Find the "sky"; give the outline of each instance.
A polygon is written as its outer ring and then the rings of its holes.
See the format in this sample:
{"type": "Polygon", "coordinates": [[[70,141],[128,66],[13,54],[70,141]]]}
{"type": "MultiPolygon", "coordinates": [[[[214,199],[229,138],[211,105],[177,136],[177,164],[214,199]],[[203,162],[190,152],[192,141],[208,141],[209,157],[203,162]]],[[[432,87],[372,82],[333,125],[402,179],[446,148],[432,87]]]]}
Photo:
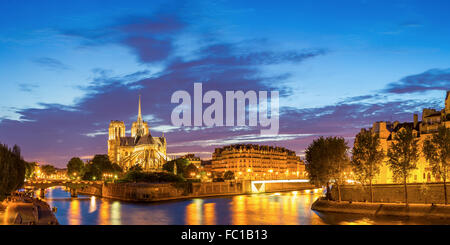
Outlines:
{"type": "Polygon", "coordinates": [[[94,155],[107,153],[107,132],[110,120],[123,120],[129,133],[132,122],[136,120],[138,95],[142,94],[142,112],[153,136],[166,135],[168,155],[194,153],[207,160],[216,147],[237,143],[261,144],[286,147],[303,157],[305,148],[316,138],[322,136],[343,136],[351,145],[355,135],[361,128],[367,128],[377,121],[412,121],[413,113],[421,114],[422,108],[443,109],[446,90],[450,90],[450,30],[449,1],[380,0],[340,1],[168,1],[98,1],[94,0],[62,1],[14,1],[0,0],[0,143],[11,145],[19,145],[26,160],[64,167],[69,159],[76,156],[87,159],[94,155]],[[202,82],[204,91],[216,90],[224,94],[228,90],[280,91],[279,135],[261,136],[259,127],[175,127],[170,120],[172,111],[177,104],[170,103],[172,94],[178,90],[193,91],[194,82],[202,82]]]}

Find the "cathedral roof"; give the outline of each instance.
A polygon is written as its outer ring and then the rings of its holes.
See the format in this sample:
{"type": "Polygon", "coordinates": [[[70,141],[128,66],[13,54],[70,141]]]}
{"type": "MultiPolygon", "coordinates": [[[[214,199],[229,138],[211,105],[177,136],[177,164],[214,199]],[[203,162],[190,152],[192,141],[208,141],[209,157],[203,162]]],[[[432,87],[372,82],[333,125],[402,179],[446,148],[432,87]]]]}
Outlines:
{"type": "Polygon", "coordinates": [[[161,143],[161,139],[160,141],[158,137],[153,137],[149,134],[146,135],[138,137],[121,137],[120,140],[120,146],[131,146],[146,145],[150,145],[157,144],[161,143]]]}

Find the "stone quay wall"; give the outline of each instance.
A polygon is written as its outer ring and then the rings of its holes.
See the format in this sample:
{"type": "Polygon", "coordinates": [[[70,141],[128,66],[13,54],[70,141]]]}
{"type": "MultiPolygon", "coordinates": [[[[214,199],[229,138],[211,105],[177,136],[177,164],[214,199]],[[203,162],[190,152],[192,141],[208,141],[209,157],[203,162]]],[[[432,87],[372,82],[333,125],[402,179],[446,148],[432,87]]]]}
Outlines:
{"type": "Polygon", "coordinates": [[[266,183],[265,186],[265,192],[271,192],[286,191],[290,191],[306,189],[312,189],[316,188],[312,185],[308,183],[298,183],[293,182],[295,183],[266,183]]]}
{"type": "Polygon", "coordinates": [[[187,194],[187,189],[185,185],[180,185],[168,183],[161,184],[153,183],[109,183],[103,185],[102,192],[102,197],[124,200],[129,201],[150,201],[167,200],[179,198],[187,194]]]}
{"type": "MultiPolygon", "coordinates": [[[[218,182],[196,183],[111,183],[103,184],[101,189],[90,186],[82,188],[78,193],[128,201],[138,201],[149,202],[200,197],[236,195],[252,193],[251,185],[251,181],[245,181],[243,182],[218,182]]],[[[297,190],[308,189],[315,188],[308,183],[266,183],[265,189],[261,192],[277,192],[297,190]]]]}
{"type": "Polygon", "coordinates": [[[222,182],[209,182],[207,183],[192,183],[192,190],[191,195],[195,196],[216,195],[226,195],[243,194],[243,187],[242,183],[222,182]]]}
{"type": "Polygon", "coordinates": [[[311,209],[316,211],[325,212],[347,213],[354,214],[360,214],[378,216],[400,216],[407,217],[430,218],[440,218],[438,219],[446,218],[446,219],[450,218],[450,206],[446,205],[415,204],[411,204],[407,207],[405,204],[391,203],[366,203],[354,202],[350,203],[346,202],[338,202],[322,199],[318,199],[312,205],[311,209]]]}
{"type": "MultiPolygon", "coordinates": [[[[408,203],[437,204],[444,204],[444,190],[443,183],[416,183],[407,185],[408,197],[408,203]]],[[[404,203],[404,186],[401,184],[377,184],[373,186],[374,202],[393,203],[404,203]]],[[[346,201],[361,202],[370,201],[370,191],[369,186],[351,185],[340,186],[342,201],[346,201]]],[[[338,196],[337,187],[332,187],[331,196],[333,200],[338,200],[338,196]]],[[[447,196],[450,201],[450,185],[447,183],[447,196]]]]}
{"type": "Polygon", "coordinates": [[[78,190],[78,194],[82,194],[98,196],[101,197],[102,195],[102,189],[104,188],[98,188],[91,186],[85,186],[78,190]]]}

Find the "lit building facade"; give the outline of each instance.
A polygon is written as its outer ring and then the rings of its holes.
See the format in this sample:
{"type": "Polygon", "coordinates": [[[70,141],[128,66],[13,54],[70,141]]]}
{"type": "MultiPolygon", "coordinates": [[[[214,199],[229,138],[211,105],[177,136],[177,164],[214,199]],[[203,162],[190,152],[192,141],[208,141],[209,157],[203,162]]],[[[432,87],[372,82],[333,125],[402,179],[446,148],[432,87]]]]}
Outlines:
{"type": "Polygon", "coordinates": [[[228,171],[232,171],[237,179],[282,179],[305,178],[305,166],[300,157],[295,154],[295,152],[281,147],[264,146],[249,144],[239,144],[237,145],[232,145],[221,148],[216,148],[215,151],[212,155],[211,167],[213,172],[222,174],[228,171]]]}
{"type": "Polygon", "coordinates": [[[131,130],[131,137],[126,135],[126,129],[123,121],[111,121],[109,128],[108,151],[108,155],[111,162],[119,164],[125,170],[135,165],[139,165],[146,171],[162,171],[162,166],[166,161],[166,151],[167,143],[163,133],[162,137],[153,137],[150,132],[148,123],[143,121],[141,111],[141,98],[139,97],[138,117],[136,122],[133,122],[131,130]]]}
{"type": "MultiPolygon", "coordinates": [[[[445,108],[439,111],[434,109],[423,109],[421,120],[420,122],[417,114],[413,114],[413,122],[400,123],[396,121],[392,123],[384,121],[374,123],[371,129],[372,132],[379,135],[381,147],[386,154],[393,142],[396,133],[405,128],[409,128],[413,130],[413,133],[418,140],[418,145],[420,152],[420,158],[416,165],[417,169],[413,170],[408,179],[409,183],[441,182],[441,177],[433,175],[431,167],[423,155],[422,150],[424,140],[432,136],[432,134],[436,132],[439,126],[444,126],[450,129],[450,91],[448,91],[445,98],[445,108]]],[[[374,183],[394,183],[394,179],[393,174],[387,163],[387,157],[382,165],[380,172],[376,178],[374,183]]]]}
{"type": "Polygon", "coordinates": [[[188,165],[192,164],[199,169],[201,168],[201,161],[200,157],[198,157],[193,154],[189,154],[185,155],[180,158],[185,159],[188,161],[188,165]]]}

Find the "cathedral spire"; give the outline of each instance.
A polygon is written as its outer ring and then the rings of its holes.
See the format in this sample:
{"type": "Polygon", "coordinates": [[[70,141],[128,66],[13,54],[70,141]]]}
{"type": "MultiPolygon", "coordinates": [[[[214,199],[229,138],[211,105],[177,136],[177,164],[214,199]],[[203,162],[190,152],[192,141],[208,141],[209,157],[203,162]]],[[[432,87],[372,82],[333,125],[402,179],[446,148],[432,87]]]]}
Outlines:
{"type": "Polygon", "coordinates": [[[139,98],[138,113],[138,122],[142,122],[141,106],[141,96],[139,93],[139,98]]]}

